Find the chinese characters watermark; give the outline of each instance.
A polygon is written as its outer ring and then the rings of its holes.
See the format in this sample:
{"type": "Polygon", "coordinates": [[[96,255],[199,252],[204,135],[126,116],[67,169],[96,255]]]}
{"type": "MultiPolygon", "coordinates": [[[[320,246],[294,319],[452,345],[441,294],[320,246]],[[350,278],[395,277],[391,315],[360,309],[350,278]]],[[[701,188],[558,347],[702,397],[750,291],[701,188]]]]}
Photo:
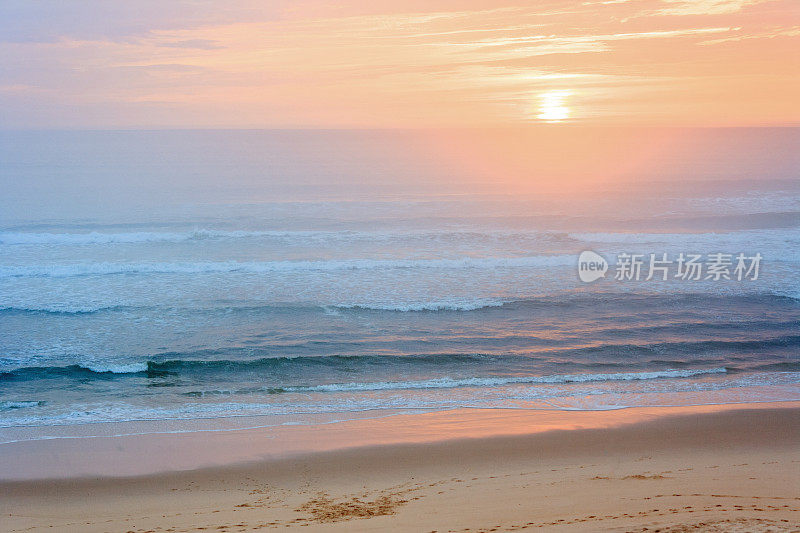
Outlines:
{"type": "MultiPolygon", "coordinates": [[[[635,254],[623,253],[618,254],[614,266],[614,279],[620,281],[666,281],[670,279],[693,281],[720,281],[724,280],[747,281],[758,280],[763,257],[759,252],[754,255],[723,253],[697,254],[683,253],[671,257],[666,253],[635,254]]],[[[591,251],[585,251],[580,254],[578,262],[578,272],[580,280],[588,283],[604,277],[609,268],[608,262],[600,255],[591,251]]]]}

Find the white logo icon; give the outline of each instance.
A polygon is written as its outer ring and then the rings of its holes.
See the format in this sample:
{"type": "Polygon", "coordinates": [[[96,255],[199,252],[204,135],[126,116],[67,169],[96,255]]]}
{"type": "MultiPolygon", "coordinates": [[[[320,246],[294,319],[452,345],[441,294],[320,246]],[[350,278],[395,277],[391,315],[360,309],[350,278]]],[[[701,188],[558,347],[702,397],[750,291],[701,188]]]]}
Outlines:
{"type": "Polygon", "coordinates": [[[608,269],[608,262],[601,255],[589,250],[581,252],[578,261],[578,274],[581,281],[587,283],[592,282],[600,278],[604,277],[608,269]]]}

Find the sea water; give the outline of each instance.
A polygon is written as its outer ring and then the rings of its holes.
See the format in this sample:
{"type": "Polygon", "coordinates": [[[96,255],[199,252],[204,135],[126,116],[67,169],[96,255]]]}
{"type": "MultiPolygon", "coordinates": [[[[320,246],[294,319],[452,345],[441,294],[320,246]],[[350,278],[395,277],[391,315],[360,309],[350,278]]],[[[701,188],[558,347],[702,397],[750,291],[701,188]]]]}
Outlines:
{"type": "MultiPolygon", "coordinates": [[[[487,178],[412,152],[419,136],[412,132],[161,132],[5,132],[0,135],[0,441],[60,437],[77,425],[152,421],[151,427],[190,432],[210,420],[224,428],[249,427],[255,423],[304,424],[464,408],[596,410],[648,406],[800,400],[800,185],[795,156],[754,146],[750,167],[707,161],[695,175],[683,164],[680,179],[656,167],[628,185],[593,183],[589,192],[511,192],[487,178]],[[758,279],[613,279],[618,254],[702,254],[717,253],[762,255],[758,279]],[[591,284],[578,279],[578,254],[590,249],[610,261],[608,275],[591,284]]],[[[796,129],[767,132],[788,147],[800,139],[796,129]]]]}

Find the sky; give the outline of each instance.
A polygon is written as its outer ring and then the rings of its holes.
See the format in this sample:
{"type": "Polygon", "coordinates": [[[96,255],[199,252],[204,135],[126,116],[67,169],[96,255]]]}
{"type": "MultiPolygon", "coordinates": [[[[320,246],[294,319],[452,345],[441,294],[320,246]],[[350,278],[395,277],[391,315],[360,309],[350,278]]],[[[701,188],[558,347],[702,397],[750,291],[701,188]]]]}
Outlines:
{"type": "Polygon", "coordinates": [[[476,0],[224,0],[83,0],[75,3],[52,0],[3,0],[0,4],[0,129],[94,128],[407,128],[552,124],[690,126],[800,126],[800,0],[540,0],[536,1],[476,0]]]}

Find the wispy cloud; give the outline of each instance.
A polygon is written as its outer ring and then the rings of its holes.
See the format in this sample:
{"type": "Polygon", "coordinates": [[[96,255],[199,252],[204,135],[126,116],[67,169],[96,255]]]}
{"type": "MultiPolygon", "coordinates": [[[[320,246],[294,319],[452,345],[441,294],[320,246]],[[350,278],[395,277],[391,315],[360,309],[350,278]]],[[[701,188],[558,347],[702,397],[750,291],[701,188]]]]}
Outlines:
{"type": "Polygon", "coordinates": [[[666,6],[651,13],[654,15],[672,15],[677,16],[700,15],[716,15],[736,13],[748,6],[754,5],[770,1],[771,0],[663,0],[666,6]]]}
{"type": "MultiPolygon", "coordinates": [[[[255,0],[231,0],[230,9],[211,10],[212,2],[183,25],[174,9],[166,19],[100,31],[100,25],[86,23],[81,30],[55,33],[43,12],[42,36],[0,43],[5,86],[18,89],[0,90],[0,122],[20,124],[101,116],[120,126],[156,120],[178,125],[398,126],[520,122],[532,119],[526,110],[544,93],[570,92],[571,120],[607,119],[679,124],[701,120],[709,123],[746,122],[759,113],[772,122],[800,119],[792,94],[800,75],[795,56],[800,26],[785,13],[798,13],[797,0],[545,0],[532,7],[477,0],[443,2],[433,11],[424,2],[362,1],[284,3],[265,12],[255,0]],[[742,100],[757,90],[762,108],[748,109],[742,100]],[[771,76],[772,84],[763,86],[765,72],[771,76]]],[[[146,16],[158,18],[154,8],[146,16]]]]}
{"type": "Polygon", "coordinates": [[[730,42],[734,42],[757,39],[771,39],[781,37],[800,37],[800,26],[795,26],[791,28],[780,28],[764,32],[737,35],[718,39],[707,40],[697,43],[701,45],[712,45],[730,42]]]}

